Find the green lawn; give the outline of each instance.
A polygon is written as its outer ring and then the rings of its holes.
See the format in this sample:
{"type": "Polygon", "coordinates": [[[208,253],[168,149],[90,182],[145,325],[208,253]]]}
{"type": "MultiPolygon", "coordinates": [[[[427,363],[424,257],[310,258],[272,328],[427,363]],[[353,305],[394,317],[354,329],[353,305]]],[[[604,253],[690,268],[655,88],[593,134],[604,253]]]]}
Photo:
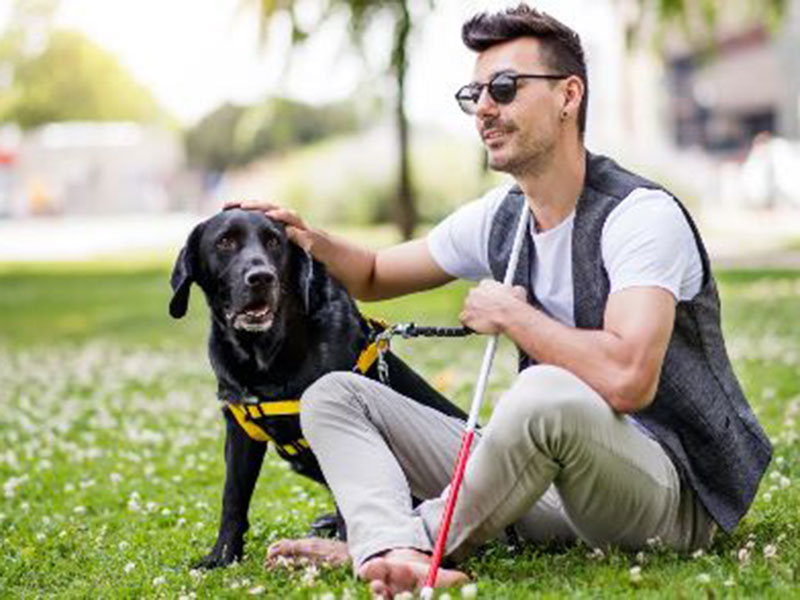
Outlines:
{"type": "MultiPolygon", "coordinates": [[[[272,597],[369,597],[346,569],[265,572],[261,565],[267,544],[280,537],[302,535],[313,516],[332,507],[325,490],[289,472],[279,459],[270,453],[255,493],[245,561],[230,568],[207,572],[190,571],[188,564],[209,550],[215,538],[223,476],[222,425],[205,354],[206,310],[198,293],[187,318],[176,322],[167,317],[168,265],[124,266],[108,263],[52,267],[0,267],[0,556],[0,597],[231,597],[251,594],[272,597]]],[[[775,458],[751,512],[733,536],[719,536],[710,552],[690,558],[655,548],[636,555],[617,552],[596,553],[589,547],[509,549],[497,543],[463,566],[477,579],[479,597],[493,598],[633,596],[694,597],[800,597],[800,302],[800,272],[732,272],[720,274],[726,334],[738,374],[775,447],[775,458]]],[[[476,338],[465,341],[399,341],[394,348],[462,405],[468,404],[484,342],[476,338]]],[[[466,286],[454,285],[436,292],[364,307],[369,314],[422,323],[454,323],[466,286]]],[[[513,378],[514,353],[502,343],[490,389],[490,398],[513,378]]]]}

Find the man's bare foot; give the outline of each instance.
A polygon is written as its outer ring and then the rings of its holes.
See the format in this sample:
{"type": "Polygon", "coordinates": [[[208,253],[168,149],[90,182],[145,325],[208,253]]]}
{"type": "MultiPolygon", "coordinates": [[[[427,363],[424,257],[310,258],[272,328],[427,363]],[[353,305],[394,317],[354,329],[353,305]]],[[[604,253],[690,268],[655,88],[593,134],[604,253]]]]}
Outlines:
{"type": "Polygon", "coordinates": [[[340,566],[348,564],[350,560],[346,543],[336,540],[320,538],[305,538],[296,540],[288,539],[278,541],[269,546],[264,565],[269,568],[283,564],[298,563],[306,563],[320,565],[340,566]]]}
{"type": "MultiPolygon", "coordinates": [[[[379,557],[373,558],[365,562],[359,570],[358,575],[361,579],[369,582],[371,591],[374,596],[386,598],[391,598],[402,592],[412,592],[423,587],[428,573],[430,558],[427,554],[411,549],[394,549],[379,557]]],[[[437,576],[435,587],[440,588],[451,587],[467,583],[468,578],[464,573],[455,570],[439,569],[437,576]]]]}

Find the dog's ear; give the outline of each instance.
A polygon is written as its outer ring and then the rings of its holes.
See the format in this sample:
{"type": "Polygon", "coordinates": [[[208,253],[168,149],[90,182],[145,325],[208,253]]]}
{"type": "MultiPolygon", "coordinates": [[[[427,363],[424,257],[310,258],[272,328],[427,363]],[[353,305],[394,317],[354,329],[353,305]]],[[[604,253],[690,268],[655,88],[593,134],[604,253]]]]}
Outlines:
{"type": "Polygon", "coordinates": [[[194,228],[187,239],[185,246],[181,250],[174,265],[170,281],[173,293],[169,306],[170,315],[177,319],[182,317],[187,313],[191,284],[197,280],[199,267],[198,262],[199,241],[204,227],[204,222],[194,228]]]}
{"type": "Polygon", "coordinates": [[[301,299],[306,314],[313,314],[319,302],[317,296],[315,288],[315,282],[317,275],[314,261],[311,255],[301,247],[290,241],[289,246],[290,257],[289,258],[289,266],[292,280],[301,299]]]}

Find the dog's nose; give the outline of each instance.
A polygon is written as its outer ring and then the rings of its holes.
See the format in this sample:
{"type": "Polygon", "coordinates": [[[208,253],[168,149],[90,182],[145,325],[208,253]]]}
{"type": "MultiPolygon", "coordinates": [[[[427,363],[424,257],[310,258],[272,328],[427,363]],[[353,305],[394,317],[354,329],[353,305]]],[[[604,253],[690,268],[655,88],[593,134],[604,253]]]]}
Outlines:
{"type": "Polygon", "coordinates": [[[245,283],[251,287],[267,287],[274,283],[275,279],[275,275],[273,271],[264,267],[257,267],[248,271],[245,276],[245,283]]]}

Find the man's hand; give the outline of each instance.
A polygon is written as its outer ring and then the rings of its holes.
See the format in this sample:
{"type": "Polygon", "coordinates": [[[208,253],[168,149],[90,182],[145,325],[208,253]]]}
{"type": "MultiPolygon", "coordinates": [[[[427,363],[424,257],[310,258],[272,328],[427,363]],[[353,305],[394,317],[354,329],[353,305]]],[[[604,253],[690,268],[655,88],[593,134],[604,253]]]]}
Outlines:
{"type": "Polygon", "coordinates": [[[303,220],[296,212],[276,204],[263,200],[246,200],[244,201],[229,201],[224,204],[224,209],[235,208],[240,208],[246,210],[253,210],[262,212],[267,216],[286,225],[286,232],[289,239],[308,252],[311,252],[314,240],[314,232],[303,220]]]}
{"type": "Polygon", "coordinates": [[[469,292],[460,315],[460,321],[466,326],[479,333],[486,334],[498,334],[503,332],[505,319],[511,311],[527,306],[527,296],[524,288],[517,286],[512,287],[489,279],[485,279],[469,292]]]}
{"type": "Polygon", "coordinates": [[[375,252],[368,248],[356,245],[351,240],[330,234],[321,229],[309,227],[294,211],[265,200],[229,201],[223,207],[260,211],[269,217],[285,224],[288,238],[313,255],[315,259],[325,264],[330,274],[342,283],[353,296],[360,300],[374,301],[425,290],[448,283],[454,278],[440,268],[430,253],[425,239],[414,240],[375,252]]]}

